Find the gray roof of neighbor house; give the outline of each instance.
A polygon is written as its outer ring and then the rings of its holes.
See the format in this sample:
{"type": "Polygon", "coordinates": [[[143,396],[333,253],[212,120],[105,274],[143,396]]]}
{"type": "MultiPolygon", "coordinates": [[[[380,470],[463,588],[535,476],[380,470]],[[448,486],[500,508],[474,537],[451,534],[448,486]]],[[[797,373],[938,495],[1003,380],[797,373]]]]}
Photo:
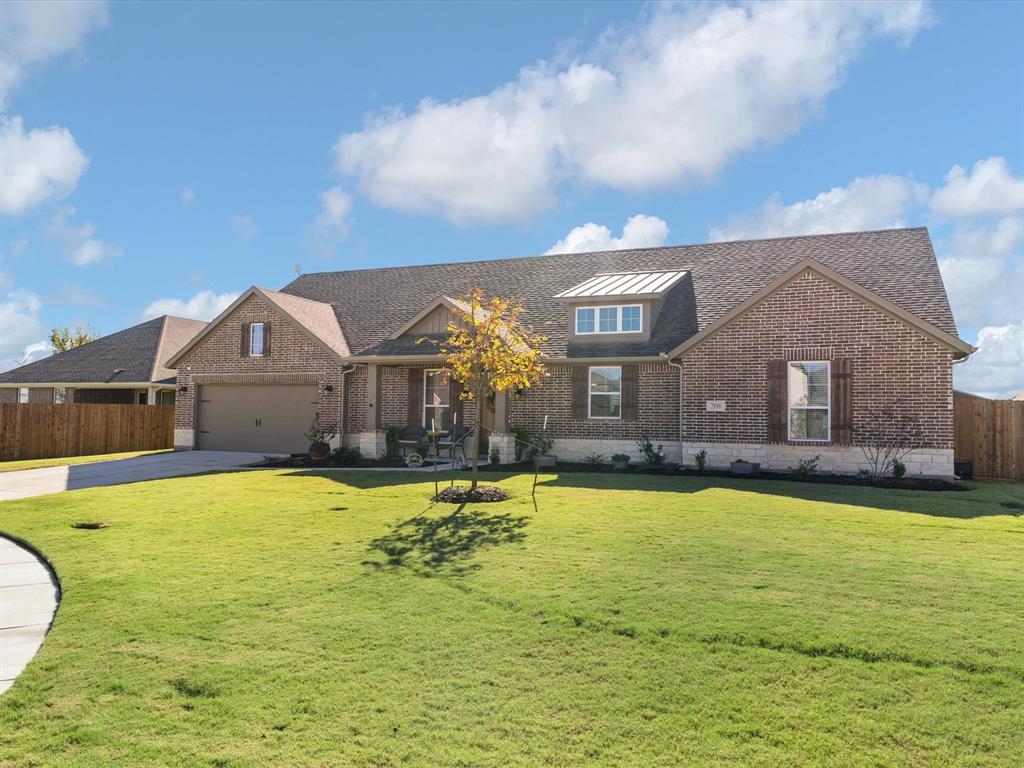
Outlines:
{"type": "Polygon", "coordinates": [[[97,339],[89,343],[0,374],[0,384],[69,384],[174,383],[175,372],[162,366],[166,360],[206,326],[206,322],[165,315],[97,339]]]}
{"type": "Polygon", "coordinates": [[[430,304],[442,296],[462,296],[476,286],[491,294],[519,298],[527,311],[524,320],[549,338],[544,350],[551,357],[654,356],[671,349],[714,323],[802,260],[812,259],[944,332],[956,336],[956,328],[928,232],[924,227],[614,251],[550,255],[523,258],[303,274],[280,291],[332,305],[353,356],[430,354],[411,337],[388,338],[430,304]],[[569,344],[569,304],[554,297],[603,273],[650,272],[686,271],[661,300],[665,302],[648,341],[569,344]]]}

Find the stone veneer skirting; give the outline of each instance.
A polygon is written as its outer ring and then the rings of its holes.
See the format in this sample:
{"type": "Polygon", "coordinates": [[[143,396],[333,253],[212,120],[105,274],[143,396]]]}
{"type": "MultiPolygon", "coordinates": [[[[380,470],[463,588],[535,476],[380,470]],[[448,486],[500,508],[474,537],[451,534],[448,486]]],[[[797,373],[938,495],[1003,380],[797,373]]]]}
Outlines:
{"type": "MultiPolygon", "coordinates": [[[[800,460],[820,456],[818,470],[822,472],[853,473],[868,466],[860,446],[851,446],[685,442],[683,446],[683,463],[693,466],[695,454],[702,450],[707,450],[707,467],[712,468],[726,468],[731,461],[741,458],[753,462],[759,462],[764,469],[783,470],[795,467],[800,460]]],[[[587,456],[597,453],[602,454],[607,462],[614,453],[628,454],[637,462],[642,457],[635,441],[567,439],[555,439],[552,453],[565,461],[583,461],[587,456]]],[[[912,449],[905,461],[908,475],[953,478],[953,449],[912,449]]],[[[652,440],[655,445],[662,444],[667,463],[679,463],[680,447],[678,441],[652,440]]]]}

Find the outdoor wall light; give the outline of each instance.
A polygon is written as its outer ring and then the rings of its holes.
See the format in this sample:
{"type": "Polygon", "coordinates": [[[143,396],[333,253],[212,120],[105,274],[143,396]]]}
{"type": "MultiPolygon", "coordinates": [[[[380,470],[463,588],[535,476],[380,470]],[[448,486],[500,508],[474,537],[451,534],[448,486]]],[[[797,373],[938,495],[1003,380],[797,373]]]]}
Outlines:
{"type": "Polygon", "coordinates": [[[332,384],[328,383],[324,385],[324,391],[330,393],[334,391],[334,388],[332,384]]]}
{"type": "Polygon", "coordinates": [[[178,391],[180,393],[186,393],[188,390],[188,386],[184,384],[183,384],[179,386],[178,391]]]}

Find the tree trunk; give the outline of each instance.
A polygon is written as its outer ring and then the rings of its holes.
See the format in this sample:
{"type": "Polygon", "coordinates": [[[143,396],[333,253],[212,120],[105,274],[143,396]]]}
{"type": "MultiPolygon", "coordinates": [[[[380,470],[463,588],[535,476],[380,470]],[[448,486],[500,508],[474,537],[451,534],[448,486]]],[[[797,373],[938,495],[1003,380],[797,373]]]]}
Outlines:
{"type": "Polygon", "coordinates": [[[482,430],[483,398],[482,393],[479,391],[475,393],[474,404],[475,420],[472,444],[472,470],[471,489],[476,489],[478,482],[478,463],[482,430]]]}

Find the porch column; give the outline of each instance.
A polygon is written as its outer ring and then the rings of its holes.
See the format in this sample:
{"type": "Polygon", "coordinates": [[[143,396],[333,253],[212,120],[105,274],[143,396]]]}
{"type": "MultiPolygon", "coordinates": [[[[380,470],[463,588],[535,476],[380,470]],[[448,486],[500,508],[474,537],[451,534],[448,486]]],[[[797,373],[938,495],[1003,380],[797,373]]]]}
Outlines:
{"type": "Polygon", "coordinates": [[[495,407],[493,431],[499,433],[506,433],[508,430],[508,418],[507,420],[509,391],[495,393],[495,407]]]}
{"type": "Polygon", "coordinates": [[[367,384],[366,388],[367,398],[367,408],[366,429],[371,432],[376,430],[380,427],[379,408],[380,382],[377,364],[371,363],[367,365],[367,384]]]}
{"type": "Polygon", "coordinates": [[[157,405],[157,395],[158,389],[154,387],[147,390],[147,405],[157,405]]]}

